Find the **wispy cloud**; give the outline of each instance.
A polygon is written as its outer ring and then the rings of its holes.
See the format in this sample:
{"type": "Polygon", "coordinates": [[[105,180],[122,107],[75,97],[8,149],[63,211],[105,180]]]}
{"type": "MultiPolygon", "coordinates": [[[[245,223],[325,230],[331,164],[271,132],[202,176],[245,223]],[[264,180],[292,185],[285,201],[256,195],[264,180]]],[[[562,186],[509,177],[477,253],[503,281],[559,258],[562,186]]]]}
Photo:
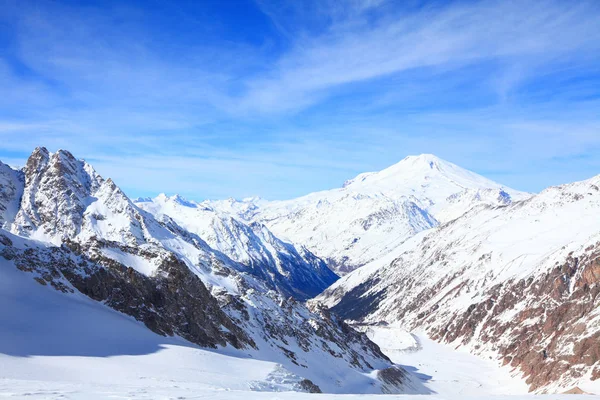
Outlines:
{"type": "Polygon", "coordinates": [[[265,2],[256,2],[266,21],[256,20],[255,40],[232,39],[217,27],[240,22],[227,20],[228,15],[194,17],[188,10],[174,10],[172,20],[187,26],[182,32],[159,28],[160,12],[129,5],[99,7],[49,3],[9,2],[0,13],[0,21],[8,40],[0,57],[0,158],[18,162],[36,145],[67,149],[94,162],[102,173],[112,177],[131,193],[181,192],[195,198],[258,195],[279,199],[337,185],[358,172],[382,168],[412,153],[430,152],[524,190],[533,190],[600,172],[600,165],[583,156],[600,153],[600,99],[600,6],[594,2],[571,3],[556,1],[527,2],[495,1],[461,2],[423,6],[384,1],[265,2]]]}
{"type": "MultiPolygon", "coordinates": [[[[289,108],[304,107],[326,96],[328,90],[342,85],[400,73],[419,68],[447,68],[456,69],[468,64],[493,60],[507,65],[500,89],[503,94],[508,90],[507,85],[515,84],[535,68],[549,69],[559,67],[561,61],[587,64],[597,61],[600,42],[598,7],[592,3],[579,2],[575,5],[558,2],[477,2],[442,8],[425,8],[407,15],[383,15],[368,25],[350,21],[335,21],[326,32],[315,36],[301,36],[291,51],[282,58],[268,76],[250,82],[245,104],[265,113],[289,108]]],[[[279,17],[269,12],[276,22],[279,17]]]]}

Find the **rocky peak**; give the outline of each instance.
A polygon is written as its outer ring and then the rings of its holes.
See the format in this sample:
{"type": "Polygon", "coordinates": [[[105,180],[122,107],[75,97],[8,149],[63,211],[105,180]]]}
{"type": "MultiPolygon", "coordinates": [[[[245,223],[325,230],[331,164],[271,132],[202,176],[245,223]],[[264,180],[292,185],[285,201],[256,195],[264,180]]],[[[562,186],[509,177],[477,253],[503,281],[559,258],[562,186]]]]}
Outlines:
{"type": "Polygon", "coordinates": [[[42,169],[46,167],[49,161],[50,154],[45,147],[37,147],[32,153],[28,159],[25,167],[24,168],[24,172],[27,178],[30,179],[36,175],[42,169]]]}
{"type": "Polygon", "coordinates": [[[105,186],[112,192],[117,192],[121,193],[120,189],[117,186],[112,179],[113,178],[108,178],[105,182],[105,186]]]}
{"type": "Polygon", "coordinates": [[[37,147],[29,158],[23,171],[25,176],[25,182],[21,204],[12,230],[16,233],[28,236],[35,231],[39,231],[43,237],[50,239],[58,237],[73,237],[78,233],[81,226],[83,213],[96,189],[102,184],[103,180],[88,164],[75,158],[71,153],[65,150],[60,150],[55,153],[49,153],[45,147],[37,147]]]}
{"type": "Polygon", "coordinates": [[[24,178],[22,171],[13,169],[9,166],[0,162],[0,227],[6,227],[11,224],[15,217],[16,216],[23,192],[24,178]]]}

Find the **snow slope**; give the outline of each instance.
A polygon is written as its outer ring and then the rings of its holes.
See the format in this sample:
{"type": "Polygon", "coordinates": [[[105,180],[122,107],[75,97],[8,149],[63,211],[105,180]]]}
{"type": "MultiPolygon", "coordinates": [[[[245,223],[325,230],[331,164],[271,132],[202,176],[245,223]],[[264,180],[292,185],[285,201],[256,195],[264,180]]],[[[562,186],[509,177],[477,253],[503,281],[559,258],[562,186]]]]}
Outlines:
{"type": "MultiPolygon", "coordinates": [[[[230,400],[245,399],[286,399],[295,400],[314,399],[314,395],[290,392],[297,389],[299,378],[276,363],[258,360],[246,352],[229,348],[216,351],[201,349],[179,338],[168,338],[154,334],[138,322],[80,294],[66,295],[36,283],[29,276],[3,260],[0,264],[0,331],[0,396],[15,399],[67,399],[90,400],[112,398],[158,399],[187,399],[204,398],[230,400]]],[[[432,347],[428,354],[414,353],[394,355],[394,359],[407,366],[416,368],[415,374],[437,393],[425,397],[432,400],[468,398],[518,400],[531,398],[527,396],[494,397],[482,390],[490,386],[476,387],[498,373],[481,367],[484,362],[463,357],[462,364],[455,364],[457,357],[454,351],[432,347]]],[[[375,400],[382,399],[381,395],[329,395],[325,398],[344,400],[356,399],[375,400]]],[[[423,395],[413,396],[385,396],[385,398],[424,399],[423,395]]],[[[579,396],[551,396],[552,400],[575,399],[579,396]]],[[[426,352],[429,345],[437,346],[430,342],[424,342],[426,352]]]]}
{"type": "Polygon", "coordinates": [[[527,394],[528,388],[524,381],[513,371],[508,367],[500,368],[495,361],[478,357],[469,353],[465,348],[456,349],[450,346],[432,341],[424,332],[410,333],[404,329],[388,325],[374,325],[372,326],[359,326],[358,329],[365,331],[370,338],[381,347],[384,352],[395,362],[412,371],[423,380],[425,385],[435,393],[451,397],[473,396],[522,395],[527,394]]]}
{"type": "Polygon", "coordinates": [[[400,324],[410,329],[424,328],[435,339],[470,347],[473,352],[498,357],[523,371],[532,389],[540,391],[561,392],[575,386],[597,393],[600,367],[600,312],[597,306],[600,292],[600,228],[597,221],[600,208],[600,175],[589,180],[550,188],[526,200],[502,206],[479,206],[457,219],[415,236],[404,243],[386,260],[374,262],[338,281],[319,298],[347,318],[375,323],[382,321],[400,324]]]}
{"type": "Polygon", "coordinates": [[[236,214],[249,221],[260,221],[278,236],[305,245],[317,255],[326,259],[330,266],[340,273],[345,273],[387,254],[415,234],[456,218],[475,206],[481,204],[500,205],[528,197],[528,194],[513,190],[431,155],[424,154],[419,156],[409,156],[393,166],[378,172],[364,173],[346,182],[342,188],[314,193],[293,200],[269,202],[253,199],[236,202],[230,200],[201,203],[205,206],[236,214]]]}
{"type": "MultiPolygon", "coordinates": [[[[160,399],[210,398],[215,399],[313,399],[314,395],[289,392],[297,389],[299,378],[278,364],[258,359],[251,353],[229,348],[209,352],[177,337],[169,338],[154,334],[138,322],[80,294],[65,295],[47,286],[40,285],[3,259],[0,263],[0,376],[0,397],[36,399],[82,399],[89,400],[113,398],[160,399]]],[[[437,393],[425,397],[432,400],[473,398],[517,400],[531,398],[526,396],[494,397],[482,390],[491,386],[478,386],[496,375],[497,371],[481,367],[487,363],[454,352],[418,337],[424,348],[423,352],[390,354],[403,365],[416,368],[415,374],[437,393]]],[[[369,400],[381,399],[380,395],[328,395],[327,398],[346,400],[354,399],[369,400]]],[[[400,399],[422,399],[424,395],[414,396],[385,396],[400,399]]],[[[553,400],[578,398],[578,396],[552,396],[553,400]]],[[[379,343],[390,345],[389,338],[379,343]]],[[[385,335],[373,335],[376,341],[385,335]]]]}
{"type": "MultiPolygon", "coordinates": [[[[71,290],[55,290],[58,280],[49,280],[50,284],[39,285],[40,279],[48,280],[44,270],[27,271],[28,265],[15,249],[43,249],[46,245],[4,234],[2,242],[12,241],[13,245],[3,245],[0,252],[0,375],[3,379],[52,380],[68,381],[88,385],[125,385],[148,391],[157,379],[159,385],[174,382],[193,382],[193,390],[214,389],[273,391],[306,391],[303,381],[309,376],[325,393],[380,393],[385,388],[398,391],[377,378],[375,368],[389,368],[390,363],[363,350],[362,355],[352,354],[357,365],[350,365],[337,332],[305,308],[278,304],[278,297],[256,294],[250,298],[257,306],[249,309],[248,322],[240,324],[254,339],[256,346],[240,348],[222,347],[208,352],[178,337],[162,337],[150,331],[139,322],[83,295],[64,280],[62,288],[71,290]],[[279,328],[273,320],[269,321],[270,331],[266,332],[259,321],[267,313],[275,318],[282,318],[282,311],[291,317],[284,323],[291,332],[296,319],[303,324],[304,336],[292,336],[276,332],[279,328]],[[311,326],[323,332],[328,340],[313,345],[316,335],[310,333],[311,326]],[[360,367],[363,355],[372,366],[368,368],[360,367]],[[282,335],[283,343],[276,340],[277,335],[282,335]]],[[[403,385],[406,392],[419,392],[424,389],[417,379],[407,375],[403,385]]],[[[365,346],[367,342],[353,344],[354,338],[350,334],[346,338],[350,346],[365,346]]],[[[64,263],[59,258],[50,262],[64,263]]]]}
{"type": "Polygon", "coordinates": [[[258,386],[263,390],[293,390],[298,380],[276,363],[257,360],[247,351],[226,348],[218,351],[207,351],[177,337],[163,337],[152,332],[139,322],[77,292],[70,294],[61,293],[48,286],[40,285],[5,259],[0,259],[0,386],[5,395],[8,388],[2,382],[13,379],[26,381],[67,382],[76,386],[104,386],[105,395],[111,394],[113,386],[122,386],[132,393],[150,392],[155,389],[176,389],[181,383],[187,392],[213,389],[250,390],[258,386]],[[271,375],[277,373],[290,379],[287,383],[272,382],[271,375]]]}

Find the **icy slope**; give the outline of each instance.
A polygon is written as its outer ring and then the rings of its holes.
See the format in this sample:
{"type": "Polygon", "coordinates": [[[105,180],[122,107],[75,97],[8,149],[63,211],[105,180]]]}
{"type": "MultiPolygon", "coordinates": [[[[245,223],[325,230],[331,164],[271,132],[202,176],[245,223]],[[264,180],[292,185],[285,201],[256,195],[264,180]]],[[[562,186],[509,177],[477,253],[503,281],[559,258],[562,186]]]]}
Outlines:
{"type": "Polygon", "coordinates": [[[476,354],[488,352],[523,371],[532,390],[561,392],[574,386],[585,388],[600,377],[600,289],[600,228],[597,221],[600,208],[600,175],[586,181],[550,188],[529,199],[503,206],[480,206],[461,217],[410,239],[393,252],[395,259],[372,263],[340,280],[325,292],[321,298],[346,318],[375,322],[399,323],[411,329],[422,327],[435,339],[469,346],[476,354]]]}
{"type": "Polygon", "coordinates": [[[303,300],[313,297],[320,293],[338,278],[322,261],[305,248],[286,243],[276,237],[262,224],[256,222],[247,224],[237,217],[191,201],[186,200],[177,195],[169,197],[163,194],[153,199],[136,200],[135,205],[151,213],[160,220],[165,215],[190,232],[195,233],[213,248],[223,253],[232,259],[248,267],[248,271],[262,280],[269,282],[284,294],[303,300]]]}
{"type": "MultiPolygon", "coordinates": [[[[35,282],[30,275],[20,271],[12,263],[0,257],[0,360],[0,396],[15,388],[12,383],[5,386],[6,380],[20,380],[20,385],[29,384],[39,390],[42,383],[65,382],[76,388],[102,387],[101,397],[111,397],[118,389],[140,394],[156,391],[193,393],[218,389],[239,390],[300,390],[300,379],[276,363],[257,360],[247,351],[241,351],[230,348],[214,351],[202,349],[178,337],[165,337],[157,335],[135,320],[79,293],[64,294],[35,282]]],[[[42,391],[40,395],[53,396],[52,393],[42,391]]]]}
{"type": "Polygon", "coordinates": [[[410,333],[400,328],[390,325],[357,326],[357,328],[365,332],[392,360],[417,374],[433,392],[450,398],[470,396],[524,395],[528,393],[528,388],[524,381],[518,377],[518,373],[508,366],[500,367],[495,360],[478,357],[469,353],[465,348],[456,349],[452,346],[436,342],[427,337],[423,332],[410,333]]]}
{"type": "Polygon", "coordinates": [[[230,200],[201,203],[205,206],[236,214],[249,221],[260,221],[278,236],[305,245],[318,256],[324,258],[336,271],[344,273],[384,256],[406,240],[417,233],[458,217],[473,207],[481,204],[502,205],[529,196],[524,193],[513,190],[431,155],[408,156],[398,163],[379,172],[364,173],[346,182],[342,188],[310,194],[293,200],[269,202],[253,199],[236,202],[230,200]]]}
{"type": "MultiPolygon", "coordinates": [[[[72,252],[65,246],[60,248],[11,235],[0,230],[0,263],[7,287],[0,287],[7,298],[1,306],[3,348],[0,353],[16,356],[34,355],[102,357],[133,354],[138,355],[156,352],[161,346],[144,343],[144,338],[153,336],[146,332],[137,343],[129,334],[121,341],[119,328],[101,314],[96,321],[87,321],[95,318],[93,306],[106,311],[106,306],[132,316],[157,334],[183,337],[194,343],[239,357],[250,357],[270,362],[273,366],[264,380],[253,382],[250,390],[282,390],[321,391],[329,393],[418,393],[427,391],[416,379],[400,368],[393,366],[365,336],[354,331],[323,309],[306,307],[292,300],[283,300],[277,293],[240,286],[241,296],[235,296],[221,289],[213,288],[217,301],[183,264],[172,258],[160,267],[156,277],[147,277],[108,258],[87,256],[72,252]],[[79,320],[82,325],[73,330],[78,340],[71,340],[68,334],[60,334],[61,329],[67,329],[79,320]],[[101,345],[94,345],[98,335],[106,335],[101,345]],[[83,302],[90,310],[81,312],[77,302],[83,302]],[[87,331],[101,325],[94,334],[87,336],[87,331]],[[23,286],[33,286],[41,289],[23,290],[23,286]],[[48,297],[38,302],[36,293],[48,297]],[[82,293],[99,302],[93,302],[82,293]]],[[[168,343],[187,345],[182,340],[163,339],[168,343]]],[[[132,319],[112,311],[113,315],[131,323],[132,319]]]]}

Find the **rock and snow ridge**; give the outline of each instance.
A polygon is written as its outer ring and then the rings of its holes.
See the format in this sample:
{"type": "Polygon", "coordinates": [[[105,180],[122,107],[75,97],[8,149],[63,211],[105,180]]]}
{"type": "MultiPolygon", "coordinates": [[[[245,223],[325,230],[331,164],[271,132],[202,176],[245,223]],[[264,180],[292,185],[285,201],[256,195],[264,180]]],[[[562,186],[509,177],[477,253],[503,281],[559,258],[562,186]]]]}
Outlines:
{"type": "Polygon", "coordinates": [[[423,329],[434,339],[469,348],[474,353],[493,357],[516,368],[526,378],[531,390],[538,392],[563,392],[575,387],[597,394],[600,390],[600,244],[598,218],[600,211],[600,175],[588,180],[550,188],[523,201],[498,206],[482,205],[472,209],[461,217],[419,234],[405,242],[385,258],[375,261],[342,278],[318,298],[345,318],[370,323],[399,324],[410,330],[423,329]]]}
{"type": "Polygon", "coordinates": [[[456,218],[479,204],[502,205],[526,198],[530,195],[511,189],[431,155],[426,154],[418,156],[410,156],[390,167],[378,172],[363,173],[345,182],[342,188],[313,193],[296,199],[270,202],[258,199],[211,201],[198,203],[203,206],[236,215],[246,221],[263,223],[277,236],[305,246],[316,255],[324,259],[338,274],[343,274],[384,256],[415,234],[456,218]]]}
{"type": "MultiPolygon", "coordinates": [[[[130,246],[151,247],[160,243],[165,248],[182,254],[193,264],[198,264],[198,259],[224,259],[239,270],[252,274],[283,294],[302,300],[315,296],[338,278],[323,262],[304,248],[297,248],[276,238],[263,226],[256,224],[249,226],[226,215],[208,214],[206,224],[200,219],[191,220],[185,214],[180,217],[174,212],[172,218],[146,203],[133,203],[111,179],[103,180],[86,161],[76,160],[69,152],[60,150],[52,155],[44,148],[38,148],[32,154],[22,171],[13,171],[3,164],[0,177],[12,175],[11,184],[3,186],[7,200],[0,202],[6,208],[4,222],[9,230],[15,234],[61,244],[66,238],[84,243],[95,237],[130,246]],[[14,212],[16,199],[21,199],[18,212],[14,212]],[[157,218],[143,210],[145,206],[155,213],[157,218]],[[211,242],[206,245],[204,237],[211,242]],[[202,247],[201,252],[193,247],[202,247]]],[[[139,260],[134,265],[141,273],[152,274],[156,269],[157,265],[139,260]]],[[[172,204],[181,205],[180,211],[192,210],[181,198],[174,199],[172,204]]],[[[109,250],[114,257],[118,250],[109,250]]],[[[210,281],[219,280],[213,276],[210,281]]]]}
{"type": "MultiPolygon", "coordinates": [[[[420,386],[407,372],[393,365],[367,337],[351,329],[342,321],[317,304],[309,306],[290,297],[282,282],[296,272],[310,278],[297,292],[307,296],[311,284],[328,284],[323,279],[333,275],[318,275],[329,270],[315,257],[284,245],[273,236],[263,232],[262,239],[279,252],[280,263],[274,265],[281,274],[278,278],[267,279],[251,266],[232,259],[222,252],[209,246],[198,234],[190,232],[166,215],[157,218],[135,205],[112,180],[100,177],[90,165],[63,150],[51,153],[44,148],[36,148],[21,171],[2,168],[0,198],[4,229],[0,229],[0,267],[18,270],[28,274],[32,280],[73,300],[81,294],[134,318],[159,335],[175,336],[204,347],[237,349],[252,357],[279,364],[279,370],[299,379],[294,389],[343,393],[420,392],[420,386]],[[302,258],[294,265],[285,262],[285,256],[302,258]]],[[[297,281],[290,280],[290,290],[297,281]]],[[[2,321],[9,328],[11,321],[2,321]]]]}
{"type": "Polygon", "coordinates": [[[337,275],[331,271],[323,261],[314,255],[304,247],[285,242],[276,237],[265,225],[258,222],[245,223],[241,218],[183,198],[177,195],[169,197],[163,194],[153,199],[139,199],[134,202],[137,206],[151,213],[159,220],[166,216],[190,232],[198,235],[214,249],[221,252],[233,260],[247,266],[250,273],[269,283],[283,293],[305,301],[320,293],[338,279],[337,275]]]}

